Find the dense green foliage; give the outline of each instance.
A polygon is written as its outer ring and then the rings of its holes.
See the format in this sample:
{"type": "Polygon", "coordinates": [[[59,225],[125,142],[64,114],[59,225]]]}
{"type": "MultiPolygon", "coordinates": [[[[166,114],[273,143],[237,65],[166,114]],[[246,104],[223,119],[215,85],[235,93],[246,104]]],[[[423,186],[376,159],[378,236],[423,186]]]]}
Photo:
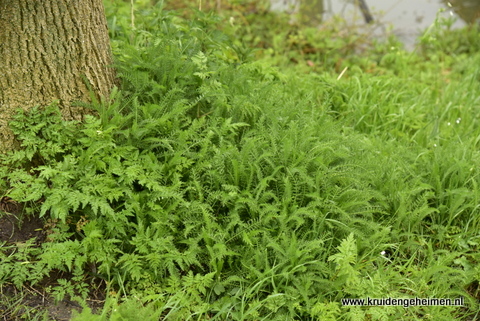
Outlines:
{"type": "Polygon", "coordinates": [[[309,28],[298,29],[295,40],[281,32],[252,39],[250,30],[214,15],[197,12],[187,21],[157,6],[139,5],[134,27],[130,25],[128,6],[111,4],[106,8],[117,68],[122,84],[109,98],[90,105],[99,116],[87,116],[83,123],[62,121],[56,105],[19,113],[10,124],[23,148],[2,158],[1,174],[4,194],[25,205],[25,215],[38,215],[50,221],[49,240],[38,247],[32,242],[1,246],[0,283],[34,284],[54,270],[70,271],[71,278],[58,280],[60,285],[50,290],[58,298],[86,299],[91,280],[105,279],[110,295],[102,313],[94,316],[87,307],[75,320],[384,320],[451,319],[474,316],[478,308],[480,272],[478,144],[479,127],[480,57],[471,29],[453,35],[441,24],[435,25],[421,38],[419,50],[410,54],[393,43],[375,44],[361,55],[350,38],[325,43],[339,28],[325,28],[319,43],[309,28]],[[342,307],[342,298],[455,298],[465,296],[465,307],[342,307]],[[341,68],[350,67],[340,78],[334,62],[342,54],[341,68]],[[267,45],[273,38],[291,43],[290,47],[275,41],[267,45]],[[305,45],[317,48],[305,53],[305,45]]]}

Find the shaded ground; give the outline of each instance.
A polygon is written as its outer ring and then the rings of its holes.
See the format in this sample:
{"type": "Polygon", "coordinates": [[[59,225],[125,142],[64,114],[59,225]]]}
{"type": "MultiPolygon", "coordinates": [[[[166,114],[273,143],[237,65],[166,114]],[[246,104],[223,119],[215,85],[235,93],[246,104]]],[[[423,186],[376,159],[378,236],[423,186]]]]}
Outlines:
{"type": "MultiPolygon", "coordinates": [[[[69,278],[64,272],[57,271],[34,286],[24,285],[20,290],[11,284],[6,284],[0,285],[0,321],[21,320],[57,320],[59,321],[70,320],[73,309],[80,311],[81,307],[77,302],[66,299],[56,303],[53,297],[46,292],[47,287],[57,286],[57,278],[69,278]]],[[[48,229],[43,220],[37,217],[29,216],[24,216],[21,214],[22,210],[20,205],[4,197],[0,201],[0,246],[10,245],[17,242],[23,242],[32,238],[36,239],[35,243],[39,246],[44,242],[48,233],[48,229]]],[[[102,307],[104,302],[103,291],[95,291],[87,301],[92,310],[102,307]]],[[[99,288],[97,283],[94,288],[99,288]]]]}

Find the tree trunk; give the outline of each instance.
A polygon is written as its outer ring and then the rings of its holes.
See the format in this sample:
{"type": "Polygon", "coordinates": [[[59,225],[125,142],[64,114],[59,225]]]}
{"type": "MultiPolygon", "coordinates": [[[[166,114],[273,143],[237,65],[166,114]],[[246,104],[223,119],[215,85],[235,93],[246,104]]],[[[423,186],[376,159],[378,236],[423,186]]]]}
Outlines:
{"type": "Polygon", "coordinates": [[[108,96],[115,81],[114,71],[111,67],[112,61],[105,15],[102,0],[51,0],[47,1],[29,0],[0,0],[0,154],[14,147],[13,135],[8,127],[8,121],[18,108],[28,109],[34,106],[46,106],[57,100],[65,119],[81,119],[83,108],[71,106],[74,101],[91,101],[87,82],[97,97],[108,96]]]}

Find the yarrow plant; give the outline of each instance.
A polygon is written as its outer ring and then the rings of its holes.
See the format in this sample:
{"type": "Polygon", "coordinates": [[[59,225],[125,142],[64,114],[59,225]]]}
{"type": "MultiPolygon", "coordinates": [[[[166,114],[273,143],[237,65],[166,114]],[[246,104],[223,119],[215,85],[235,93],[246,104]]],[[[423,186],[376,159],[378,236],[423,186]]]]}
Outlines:
{"type": "MultiPolygon", "coordinates": [[[[49,290],[57,300],[72,299],[85,303],[93,279],[107,285],[108,298],[98,316],[86,307],[75,320],[115,319],[176,320],[359,320],[418,319],[429,315],[439,320],[473,317],[478,309],[478,185],[478,120],[473,116],[478,94],[478,73],[463,68],[464,77],[453,77],[445,87],[431,61],[397,50],[384,59],[362,61],[362,66],[371,66],[368,72],[352,65],[340,78],[337,71],[303,74],[304,65],[281,71],[262,60],[256,60],[232,36],[220,31],[233,32],[220,17],[200,12],[187,21],[170,12],[140,4],[134,25],[120,14],[126,7],[124,2],[107,7],[117,70],[123,84],[106,99],[89,104],[96,116],[86,116],[83,123],[63,121],[56,105],[19,112],[10,124],[22,148],[2,158],[0,173],[4,194],[24,206],[25,213],[48,220],[48,236],[44,243],[6,244],[1,248],[0,284],[34,285],[55,270],[68,274],[49,290]],[[423,297],[451,297],[466,296],[466,307],[342,307],[342,298],[423,297]],[[416,72],[401,68],[415,59],[423,73],[417,83],[416,72]]],[[[249,32],[236,30],[238,37],[247,37],[249,32]]],[[[308,39],[295,39],[308,48],[308,39]]]]}

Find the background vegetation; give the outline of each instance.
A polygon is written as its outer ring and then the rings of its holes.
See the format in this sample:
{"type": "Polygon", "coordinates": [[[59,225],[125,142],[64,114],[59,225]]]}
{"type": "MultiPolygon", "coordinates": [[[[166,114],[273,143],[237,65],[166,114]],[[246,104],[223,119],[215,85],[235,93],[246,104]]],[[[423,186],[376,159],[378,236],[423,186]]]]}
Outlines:
{"type": "Polygon", "coordinates": [[[168,4],[137,1],[133,11],[128,3],[105,2],[111,38],[121,85],[111,96],[90,106],[98,116],[87,116],[85,123],[63,122],[55,105],[18,114],[11,125],[23,148],[2,158],[0,170],[2,194],[24,206],[22,217],[39,216],[48,221],[46,242],[4,243],[1,248],[0,284],[21,287],[25,284],[33,286],[56,270],[66,273],[49,292],[59,301],[68,297],[85,307],[73,320],[424,320],[476,319],[478,315],[480,270],[479,161],[480,56],[477,27],[450,31],[448,21],[439,20],[420,37],[415,52],[408,52],[392,37],[381,43],[355,29],[345,31],[342,20],[324,22],[320,29],[296,24],[286,15],[268,13],[263,3],[183,3],[174,9],[168,4]],[[465,306],[433,307],[342,306],[341,298],[465,298],[465,306]],[[108,295],[104,307],[95,313],[85,304],[94,283],[108,295]]]}

